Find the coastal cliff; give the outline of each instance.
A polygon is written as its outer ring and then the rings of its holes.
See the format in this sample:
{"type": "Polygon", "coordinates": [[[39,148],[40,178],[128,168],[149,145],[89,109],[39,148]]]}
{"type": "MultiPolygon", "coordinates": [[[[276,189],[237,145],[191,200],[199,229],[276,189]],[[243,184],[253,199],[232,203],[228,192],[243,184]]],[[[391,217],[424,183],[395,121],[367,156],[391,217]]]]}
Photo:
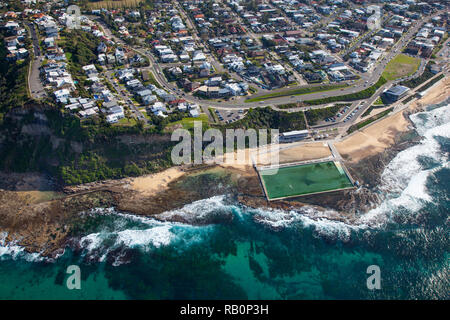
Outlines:
{"type": "MultiPolygon", "coordinates": [[[[119,211],[137,215],[151,216],[157,219],[161,219],[158,214],[177,209],[195,201],[219,195],[227,194],[231,201],[236,201],[241,205],[254,208],[268,208],[276,210],[298,210],[305,206],[313,206],[320,210],[333,209],[339,213],[329,219],[351,221],[357,212],[366,211],[379,203],[378,195],[373,191],[385,164],[398,152],[411,143],[402,143],[395,146],[387,152],[368,158],[356,164],[349,164],[348,168],[354,177],[363,182],[363,186],[355,190],[347,190],[270,202],[265,199],[257,174],[251,166],[244,169],[228,168],[217,166],[200,167],[186,171],[182,176],[168,183],[162,191],[151,194],[136,191],[132,186],[132,179],[94,183],[68,188],[55,199],[48,201],[33,198],[25,192],[17,192],[4,190],[0,190],[0,217],[1,231],[7,234],[5,242],[20,245],[30,252],[37,252],[44,256],[53,257],[62,252],[62,248],[71,243],[70,239],[82,235],[84,230],[79,229],[84,224],[78,213],[101,207],[105,208],[114,207],[119,211]]],[[[223,217],[211,217],[198,221],[187,213],[164,216],[164,220],[195,224],[203,224],[226,223],[223,217]]]]}
{"type": "MultiPolygon", "coordinates": [[[[115,208],[121,212],[192,224],[226,223],[223,217],[212,216],[207,219],[198,220],[187,213],[159,216],[162,213],[178,209],[197,200],[226,194],[230,200],[243,206],[288,211],[312,206],[319,210],[335,212],[325,218],[351,222],[358,213],[366,212],[381,202],[376,189],[380,181],[384,168],[396,154],[417,142],[418,138],[406,116],[400,115],[404,121],[399,128],[398,119],[387,118],[378,124],[373,125],[370,129],[352,136],[356,143],[344,145],[337,146],[349,171],[361,186],[356,189],[300,197],[284,200],[269,202],[265,199],[256,171],[250,166],[206,166],[173,168],[147,176],[104,181],[70,187],[66,187],[63,191],[55,191],[54,184],[41,174],[3,174],[0,192],[0,233],[3,237],[2,245],[14,244],[24,247],[26,251],[38,253],[43,256],[54,257],[62,252],[65,247],[71,244],[71,239],[84,236],[87,227],[80,213],[87,212],[96,208],[115,208]],[[357,142],[361,135],[368,137],[369,143],[362,145],[357,142]],[[376,130],[378,125],[384,130],[376,130]]],[[[408,112],[418,112],[423,104],[416,103],[408,112]]],[[[439,92],[441,100],[437,101],[426,100],[427,104],[443,101],[439,92]]]]}

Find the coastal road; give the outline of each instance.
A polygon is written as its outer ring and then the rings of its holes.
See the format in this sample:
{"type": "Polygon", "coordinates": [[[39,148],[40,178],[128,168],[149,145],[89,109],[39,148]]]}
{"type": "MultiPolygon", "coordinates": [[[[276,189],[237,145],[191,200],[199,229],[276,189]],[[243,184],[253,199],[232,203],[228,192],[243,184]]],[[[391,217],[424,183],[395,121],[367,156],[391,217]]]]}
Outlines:
{"type": "Polygon", "coordinates": [[[42,84],[40,77],[40,71],[39,69],[44,58],[41,54],[41,50],[39,44],[39,39],[37,34],[35,28],[34,24],[30,22],[31,23],[27,23],[28,28],[32,41],[33,46],[34,56],[33,60],[31,61],[31,65],[28,76],[28,82],[29,90],[33,99],[39,99],[43,98],[47,95],[42,84]]]}
{"type": "MultiPolygon", "coordinates": [[[[425,23],[434,16],[442,13],[438,12],[421,20],[416,22],[394,45],[391,49],[379,62],[371,72],[367,72],[355,85],[337,90],[328,91],[295,96],[288,96],[271,99],[264,101],[245,103],[243,97],[236,98],[235,100],[221,101],[205,100],[189,95],[182,96],[186,101],[198,104],[202,107],[211,107],[217,109],[246,109],[258,107],[272,106],[291,103],[296,103],[308,100],[331,97],[358,92],[363,90],[376,83],[390,60],[400,53],[404,47],[409,42],[419,29],[421,25],[425,23]]],[[[155,60],[152,54],[136,49],[131,49],[148,58],[150,62],[148,69],[152,72],[160,85],[167,90],[179,96],[181,92],[174,84],[169,83],[162,72],[161,67],[155,60]]],[[[345,127],[349,126],[377,99],[380,94],[387,86],[391,85],[390,82],[380,88],[371,98],[366,100],[355,116],[354,115],[347,125],[343,121],[327,125],[326,128],[345,127]]],[[[99,20],[103,28],[110,37],[117,42],[123,44],[123,41],[113,36],[103,21],[99,20]]],[[[251,95],[251,98],[261,96],[261,94],[251,95]]],[[[270,91],[272,92],[285,91],[286,89],[270,91]]],[[[305,86],[311,88],[313,86],[305,86]]]]}
{"type": "MultiPolygon", "coordinates": [[[[223,102],[216,100],[210,100],[202,99],[189,95],[182,96],[186,101],[219,109],[227,109],[231,108],[246,109],[271,105],[284,104],[303,101],[305,100],[323,98],[336,95],[337,92],[341,95],[343,94],[352,93],[363,90],[365,87],[370,86],[369,82],[357,86],[341,89],[340,91],[331,91],[323,93],[315,93],[291,97],[290,96],[271,99],[266,102],[259,102],[245,103],[244,100],[248,97],[238,97],[234,100],[230,100],[223,102]]],[[[145,51],[140,50],[133,48],[129,48],[134,51],[148,58],[151,66],[147,67],[154,75],[159,84],[165,89],[175,94],[179,94],[179,90],[175,84],[168,82],[163,73],[160,65],[150,53],[145,51]]],[[[94,17],[101,25],[106,35],[119,44],[125,45],[125,43],[120,39],[114,36],[105,23],[98,17],[94,17]]],[[[286,89],[272,90],[271,92],[285,91],[286,89]]],[[[298,86],[291,89],[305,87],[314,87],[312,86],[298,86]]],[[[372,74],[372,78],[376,79],[376,74],[372,74]]],[[[256,97],[259,95],[252,95],[252,97],[256,97]]],[[[380,70],[379,75],[381,74],[382,70],[380,70]]]]}

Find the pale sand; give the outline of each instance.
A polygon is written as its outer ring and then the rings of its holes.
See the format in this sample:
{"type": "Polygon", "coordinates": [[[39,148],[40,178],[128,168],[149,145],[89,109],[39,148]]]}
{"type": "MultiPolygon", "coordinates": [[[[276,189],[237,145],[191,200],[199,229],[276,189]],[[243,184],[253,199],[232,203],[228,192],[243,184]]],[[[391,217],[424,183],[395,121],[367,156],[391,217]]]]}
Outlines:
{"type": "Polygon", "coordinates": [[[170,182],[177,179],[185,174],[180,167],[173,167],[158,173],[143,176],[135,178],[132,178],[129,184],[129,188],[136,191],[140,192],[144,194],[153,194],[165,190],[170,182]]]}
{"type": "Polygon", "coordinates": [[[283,163],[301,161],[323,158],[331,156],[331,152],[327,144],[322,142],[313,142],[300,145],[291,146],[288,144],[282,144],[272,149],[268,146],[267,150],[258,154],[257,149],[247,149],[242,151],[245,156],[245,160],[244,163],[237,161],[237,154],[235,151],[233,154],[235,161],[227,160],[221,165],[224,167],[232,167],[242,169],[247,166],[252,166],[253,164],[260,165],[265,165],[276,164],[276,162],[283,163]],[[279,152],[277,160],[276,152],[279,152]]]}
{"type": "MultiPolygon", "coordinates": [[[[394,144],[397,133],[408,131],[409,121],[403,116],[403,112],[399,112],[366,128],[335,144],[338,150],[343,157],[352,162],[356,162],[369,156],[382,152],[394,144]]],[[[443,101],[449,97],[450,78],[445,78],[433,87],[429,89],[425,97],[411,103],[406,110],[415,112],[422,107],[427,105],[439,103],[443,101]]]]}
{"type": "Polygon", "coordinates": [[[426,91],[426,95],[422,98],[415,101],[411,103],[408,109],[413,112],[427,105],[439,103],[450,97],[450,77],[443,78],[438,84],[436,84],[431,88],[426,91]]]}
{"type": "Polygon", "coordinates": [[[394,144],[396,136],[398,132],[403,132],[408,130],[409,123],[404,116],[402,112],[399,112],[364,129],[360,132],[358,132],[340,142],[334,144],[341,155],[347,160],[352,162],[356,162],[366,157],[382,152],[394,144]]]}
{"type": "MultiPolygon", "coordinates": [[[[342,141],[334,144],[342,156],[351,161],[356,162],[366,157],[382,152],[394,144],[397,133],[408,131],[409,121],[403,116],[403,112],[399,112],[380,121],[347,138],[342,141]]],[[[173,167],[155,174],[129,179],[128,185],[130,189],[149,195],[165,190],[170,182],[183,176],[186,173],[179,167],[173,167]]],[[[307,160],[325,158],[332,155],[327,145],[322,142],[313,142],[291,147],[287,144],[282,144],[279,156],[280,163],[303,161],[307,160]]],[[[428,90],[427,95],[423,98],[410,104],[408,108],[412,111],[416,110],[423,106],[441,102],[449,96],[450,79],[446,78],[432,88],[428,90]]],[[[254,159],[257,164],[270,164],[271,161],[269,153],[264,154],[258,158],[254,149],[245,149],[245,155],[246,159],[254,159]]],[[[252,166],[252,161],[248,160],[242,164],[224,162],[221,166],[238,169],[248,173],[252,166]]]]}
{"type": "Polygon", "coordinates": [[[53,191],[45,191],[34,190],[30,191],[15,191],[15,192],[25,205],[26,204],[35,204],[43,202],[45,202],[64,197],[64,194],[53,191]]]}
{"type": "MultiPolygon", "coordinates": [[[[284,149],[285,145],[281,145],[281,149],[279,152],[279,162],[284,163],[302,161],[324,158],[331,156],[331,152],[327,144],[322,142],[314,142],[284,149]]],[[[267,154],[266,156],[261,158],[261,164],[270,163],[270,158],[271,154],[267,154]]]]}

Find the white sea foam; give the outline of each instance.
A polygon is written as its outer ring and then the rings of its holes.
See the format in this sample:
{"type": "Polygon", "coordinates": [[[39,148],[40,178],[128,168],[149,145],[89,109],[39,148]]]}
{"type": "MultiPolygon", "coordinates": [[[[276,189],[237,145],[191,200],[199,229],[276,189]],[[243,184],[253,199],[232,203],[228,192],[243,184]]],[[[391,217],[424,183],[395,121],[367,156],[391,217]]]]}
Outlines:
{"type": "Polygon", "coordinates": [[[8,234],[5,232],[0,233],[0,260],[6,258],[16,259],[21,258],[27,261],[32,262],[42,261],[44,258],[38,253],[29,253],[25,252],[24,248],[18,245],[17,246],[17,242],[11,242],[6,245],[6,239],[8,234]]]}
{"type": "Polygon", "coordinates": [[[230,207],[224,204],[225,196],[221,195],[209,198],[196,201],[190,204],[188,204],[179,209],[167,211],[160,214],[155,215],[156,218],[162,220],[173,220],[177,218],[181,219],[182,221],[190,223],[199,222],[206,219],[213,213],[223,210],[222,213],[230,212],[230,207]]]}
{"type": "Polygon", "coordinates": [[[436,138],[438,136],[446,138],[450,138],[450,104],[436,109],[411,115],[410,118],[416,126],[417,133],[422,136],[422,140],[419,144],[402,151],[387,165],[382,174],[381,178],[382,182],[379,188],[387,197],[380,206],[361,216],[359,220],[360,222],[374,227],[382,225],[388,221],[390,214],[394,213],[401,208],[404,208],[411,212],[418,212],[428,202],[432,202],[432,197],[429,193],[426,186],[427,181],[430,175],[444,167],[449,167],[448,155],[443,153],[436,138]],[[428,157],[440,165],[430,169],[424,169],[419,160],[420,157],[428,157]]]}
{"type": "MultiPolygon", "coordinates": [[[[201,240],[202,238],[199,234],[211,228],[207,226],[203,227],[198,227],[183,223],[157,220],[153,218],[138,216],[116,212],[113,210],[109,210],[105,213],[109,215],[114,215],[122,220],[118,225],[123,226],[128,222],[132,221],[140,223],[136,227],[128,228],[118,228],[112,231],[102,231],[85,236],[80,239],[79,243],[85,253],[90,256],[95,256],[100,261],[105,260],[110,252],[115,249],[123,247],[128,248],[138,248],[146,251],[165,246],[172,245],[179,242],[184,245],[188,245],[201,240]]],[[[201,208],[201,202],[209,203],[211,199],[205,199],[196,204],[201,208]]],[[[102,209],[97,209],[95,214],[103,214],[102,209]]],[[[116,259],[113,265],[118,265],[121,263],[116,259]]],[[[168,217],[172,212],[167,212],[168,217]]],[[[192,204],[187,207],[193,208],[192,204]]]]}
{"type": "MultiPolygon", "coordinates": [[[[188,236],[192,239],[200,240],[202,236],[179,232],[193,227],[188,224],[168,222],[175,219],[188,223],[207,221],[211,214],[231,214],[232,211],[241,221],[249,214],[259,223],[266,225],[274,229],[280,229],[296,225],[313,229],[314,233],[319,236],[337,238],[343,241],[349,241],[352,231],[364,229],[378,228],[384,225],[397,210],[402,207],[412,212],[416,212],[426,203],[433,200],[426,187],[427,180],[430,175],[444,166],[448,166],[447,155],[441,153],[439,144],[436,140],[435,136],[450,138],[450,114],[448,110],[449,106],[444,106],[433,110],[412,115],[411,119],[415,124],[418,132],[423,138],[420,143],[401,152],[387,165],[382,174],[380,191],[388,196],[378,207],[352,220],[345,219],[335,210],[320,210],[311,206],[306,206],[298,210],[249,209],[243,210],[236,206],[226,203],[226,196],[218,196],[193,202],[179,209],[165,212],[155,216],[159,221],[149,218],[120,214],[118,215],[132,219],[137,219],[141,222],[147,224],[150,228],[143,230],[123,230],[116,233],[117,237],[116,242],[131,247],[157,247],[171,244],[188,236]],[[428,157],[441,165],[431,169],[423,169],[419,160],[420,156],[428,157]],[[178,233],[173,229],[179,226],[178,233]]],[[[99,247],[103,241],[94,241],[87,247],[88,251],[99,247]]],[[[101,238],[101,233],[96,235],[101,238]]]]}
{"type": "Polygon", "coordinates": [[[164,226],[156,227],[144,230],[125,230],[118,233],[118,241],[125,245],[129,247],[136,247],[145,246],[149,244],[155,247],[161,247],[159,246],[169,245],[171,241],[174,237],[174,234],[170,231],[171,227],[169,224],[164,226]]]}
{"type": "Polygon", "coordinates": [[[351,221],[343,220],[337,211],[329,210],[322,211],[312,207],[305,207],[298,211],[264,210],[258,210],[255,215],[257,221],[276,229],[290,226],[294,223],[301,222],[304,226],[313,228],[317,234],[328,236],[335,236],[345,241],[349,239],[352,230],[382,227],[400,208],[404,208],[410,212],[418,212],[426,203],[434,200],[425,186],[430,175],[444,167],[449,167],[448,156],[441,151],[436,136],[450,138],[450,104],[432,110],[411,115],[411,119],[416,126],[417,131],[423,138],[419,144],[400,152],[386,167],[381,176],[380,193],[386,195],[385,200],[377,207],[351,221]],[[418,159],[423,156],[433,159],[437,166],[430,169],[424,169],[418,159]]]}
{"type": "Polygon", "coordinates": [[[302,207],[301,210],[291,210],[287,212],[285,211],[274,209],[259,209],[254,211],[254,220],[271,228],[278,230],[290,227],[293,225],[300,225],[304,228],[309,228],[313,229],[315,235],[322,237],[333,238],[339,239],[343,241],[349,241],[352,230],[356,230],[361,228],[361,226],[355,225],[340,216],[338,212],[333,210],[319,210],[313,207],[302,207]]]}
{"type": "MultiPolygon", "coordinates": [[[[442,154],[435,136],[450,138],[450,118],[449,105],[412,115],[411,120],[415,123],[418,133],[424,138],[420,143],[401,152],[388,164],[382,174],[380,191],[388,196],[378,207],[350,221],[344,218],[335,210],[319,210],[311,206],[304,206],[300,210],[248,209],[243,210],[238,206],[227,203],[226,196],[217,196],[193,202],[179,209],[164,212],[155,216],[156,219],[116,212],[114,208],[96,208],[84,214],[93,214],[114,215],[119,218],[113,230],[105,230],[90,234],[80,239],[79,243],[86,253],[95,255],[103,261],[112,250],[119,247],[138,248],[150,250],[177,243],[187,245],[204,239],[205,231],[212,230],[211,226],[196,227],[189,223],[207,222],[211,215],[233,215],[239,219],[239,223],[249,217],[258,222],[274,229],[280,229],[296,225],[312,229],[317,236],[331,237],[346,241],[350,240],[352,231],[370,228],[377,228],[385,224],[398,209],[402,207],[412,212],[416,212],[426,203],[433,200],[426,187],[426,181],[431,174],[444,166],[449,167],[448,155],[442,154]],[[431,169],[423,169],[419,160],[420,156],[428,157],[440,165],[431,169]],[[135,227],[127,227],[131,220],[140,224],[135,227]],[[184,222],[170,222],[175,220],[184,222]]],[[[37,260],[39,255],[25,253],[23,249],[15,244],[5,245],[6,234],[0,235],[0,256],[20,257],[37,260]]],[[[114,265],[121,264],[117,260],[114,265]]]]}

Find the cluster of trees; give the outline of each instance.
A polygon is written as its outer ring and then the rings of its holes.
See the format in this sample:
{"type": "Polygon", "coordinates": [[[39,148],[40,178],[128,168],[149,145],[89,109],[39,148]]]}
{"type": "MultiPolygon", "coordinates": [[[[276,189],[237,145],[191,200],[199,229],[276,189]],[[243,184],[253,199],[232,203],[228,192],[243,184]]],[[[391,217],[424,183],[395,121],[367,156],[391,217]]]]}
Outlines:
{"type": "Polygon", "coordinates": [[[0,65],[0,122],[2,121],[4,114],[12,108],[18,106],[22,106],[29,100],[27,88],[27,77],[28,67],[30,62],[29,57],[21,61],[6,61],[7,51],[4,45],[4,40],[5,34],[0,33],[0,61],[3,61],[0,65]]]}
{"type": "Polygon", "coordinates": [[[52,147],[49,135],[42,135],[37,138],[27,135],[22,138],[21,141],[16,141],[9,136],[4,140],[0,148],[2,156],[0,159],[0,169],[3,171],[25,172],[30,171],[42,171],[46,169],[46,163],[50,154],[51,154],[52,147]]]}
{"type": "MultiPolygon", "coordinates": [[[[57,176],[62,183],[72,185],[113,178],[121,178],[129,176],[137,176],[155,172],[171,166],[171,159],[170,155],[173,144],[170,140],[170,137],[160,137],[153,140],[149,136],[145,142],[133,143],[124,143],[121,138],[125,135],[121,135],[118,139],[114,138],[110,138],[101,142],[96,138],[96,143],[85,147],[87,150],[80,154],[74,154],[58,168],[57,176]]],[[[148,137],[148,133],[142,133],[141,136],[148,137]]]]}
{"type": "Polygon", "coordinates": [[[113,15],[110,15],[103,12],[101,12],[100,16],[102,20],[106,23],[111,31],[119,32],[119,26],[114,20],[114,19],[113,15]]]}
{"type": "Polygon", "coordinates": [[[305,104],[310,105],[317,105],[341,101],[352,101],[366,99],[371,97],[380,87],[384,85],[388,81],[384,77],[380,77],[380,79],[372,86],[361,91],[355,93],[338,96],[332,96],[325,98],[304,101],[305,104]]]}
{"type": "Polygon", "coordinates": [[[305,111],[305,115],[309,125],[314,125],[318,123],[320,121],[327,118],[335,116],[339,110],[340,110],[341,106],[332,106],[332,107],[316,109],[312,109],[305,111]]]}
{"type": "Polygon", "coordinates": [[[351,126],[350,127],[347,131],[349,134],[357,130],[362,128],[375,121],[382,118],[394,110],[392,109],[394,108],[390,108],[386,110],[363,121],[357,123],[351,126]]]}
{"type": "Polygon", "coordinates": [[[277,105],[277,108],[282,109],[290,109],[294,108],[303,107],[304,105],[300,102],[298,103],[290,103],[281,105],[277,105]]]}
{"type": "Polygon", "coordinates": [[[97,59],[96,53],[98,45],[100,44],[100,40],[92,34],[80,30],[76,30],[76,32],[70,31],[65,31],[61,32],[61,36],[64,40],[62,46],[65,52],[71,54],[70,62],[73,64],[74,73],[78,73],[82,72],[81,67],[95,62],[97,59]]]}
{"type": "Polygon", "coordinates": [[[151,84],[155,85],[158,88],[162,88],[161,86],[156,79],[152,71],[142,71],[142,73],[147,72],[148,76],[148,81],[144,81],[144,82],[146,85],[151,84]]]}
{"type": "Polygon", "coordinates": [[[431,68],[433,64],[433,61],[429,61],[426,66],[424,71],[419,77],[413,78],[412,79],[400,82],[400,86],[401,85],[411,88],[414,88],[419,85],[423,83],[434,76],[435,75],[431,72],[431,68]]]}
{"type": "Polygon", "coordinates": [[[261,108],[249,109],[245,117],[242,119],[227,125],[226,128],[241,128],[245,129],[252,128],[256,129],[273,128],[278,128],[282,132],[294,130],[301,130],[306,128],[306,124],[303,112],[293,112],[291,113],[273,110],[271,107],[261,108]]]}
{"type": "Polygon", "coordinates": [[[170,164],[169,159],[157,161],[145,161],[140,163],[136,163],[132,161],[128,161],[115,166],[106,158],[101,156],[97,153],[93,152],[88,152],[70,163],[70,164],[59,167],[58,171],[58,175],[65,185],[73,185],[108,179],[114,178],[116,179],[131,176],[138,176],[144,174],[153,172],[160,168],[167,168],[170,164]]]}
{"type": "Polygon", "coordinates": [[[0,145],[0,170],[18,172],[38,171],[50,174],[59,180],[61,184],[76,184],[90,182],[103,179],[118,178],[155,172],[171,165],[170,154],[173,144],[170,140],[170,136],[163,134],[159,134],[155,128],[144,129],[143,126],[111,126],[102,118],[93,118],[82,122],[77,117],[50,107],[37,105],[27,111],[22,110],[16,117],[5,117],[5,121],[0,126],[0,135],[5,137],[0,145]],[[42,127],[41,134],[30,135],[23,132],[22,127],[27,124],[38,124],[42,127]],[[41,113],[48,119],[44,123],[41,116],[35,116],[35,112],[41,113]],[[139,142],[134,138],[139,135],[139,142]],[[56,145],[51,142],[59,140],[56,145]]]}
{"type": "Polygon", "coordinates": [[[420,92],[422,92],[434,85],[434,84],[446,76],[443,74],[441,74],[441,75],[428,82],[428,83],[422,86],[417,90],[420,92]]]}
{"type": "Polygon", "coordinates": [[[148,114],[151,119],[152,122],[156,131],[156,132],[160,133],[164,132],[165,127],[170,123],[178,121],[183,119],[184,118],[189,117],[189,114],[186,112],[176,111],[171,113],[166,117],[165,118],[154,115],[151,113],[148,114]]]}
{"type": "Polygon", "coordinates": [[[80,95],[88,98],[89,94],[85,88],[89,83],[81,67],[86,65],[95,63],[97,59],[96,52],[98,46],[101,42],[98,38],[91,34],[81,30],[76,30],[76,32],[72,31],[65,31],[61,32],[61,37],[64,39],[61,45],[69,59],[69,70],[72,75],[78,82],[76,85],[80,95]]]}
{"type": "Polygon", "coordinates": [[[249,0],[251,1],[246,1],[244,4],[245,8],[249,11],[254,11],[255,13],[258,9],[258,6],[257,1],[253,0],[249,0]]]}

